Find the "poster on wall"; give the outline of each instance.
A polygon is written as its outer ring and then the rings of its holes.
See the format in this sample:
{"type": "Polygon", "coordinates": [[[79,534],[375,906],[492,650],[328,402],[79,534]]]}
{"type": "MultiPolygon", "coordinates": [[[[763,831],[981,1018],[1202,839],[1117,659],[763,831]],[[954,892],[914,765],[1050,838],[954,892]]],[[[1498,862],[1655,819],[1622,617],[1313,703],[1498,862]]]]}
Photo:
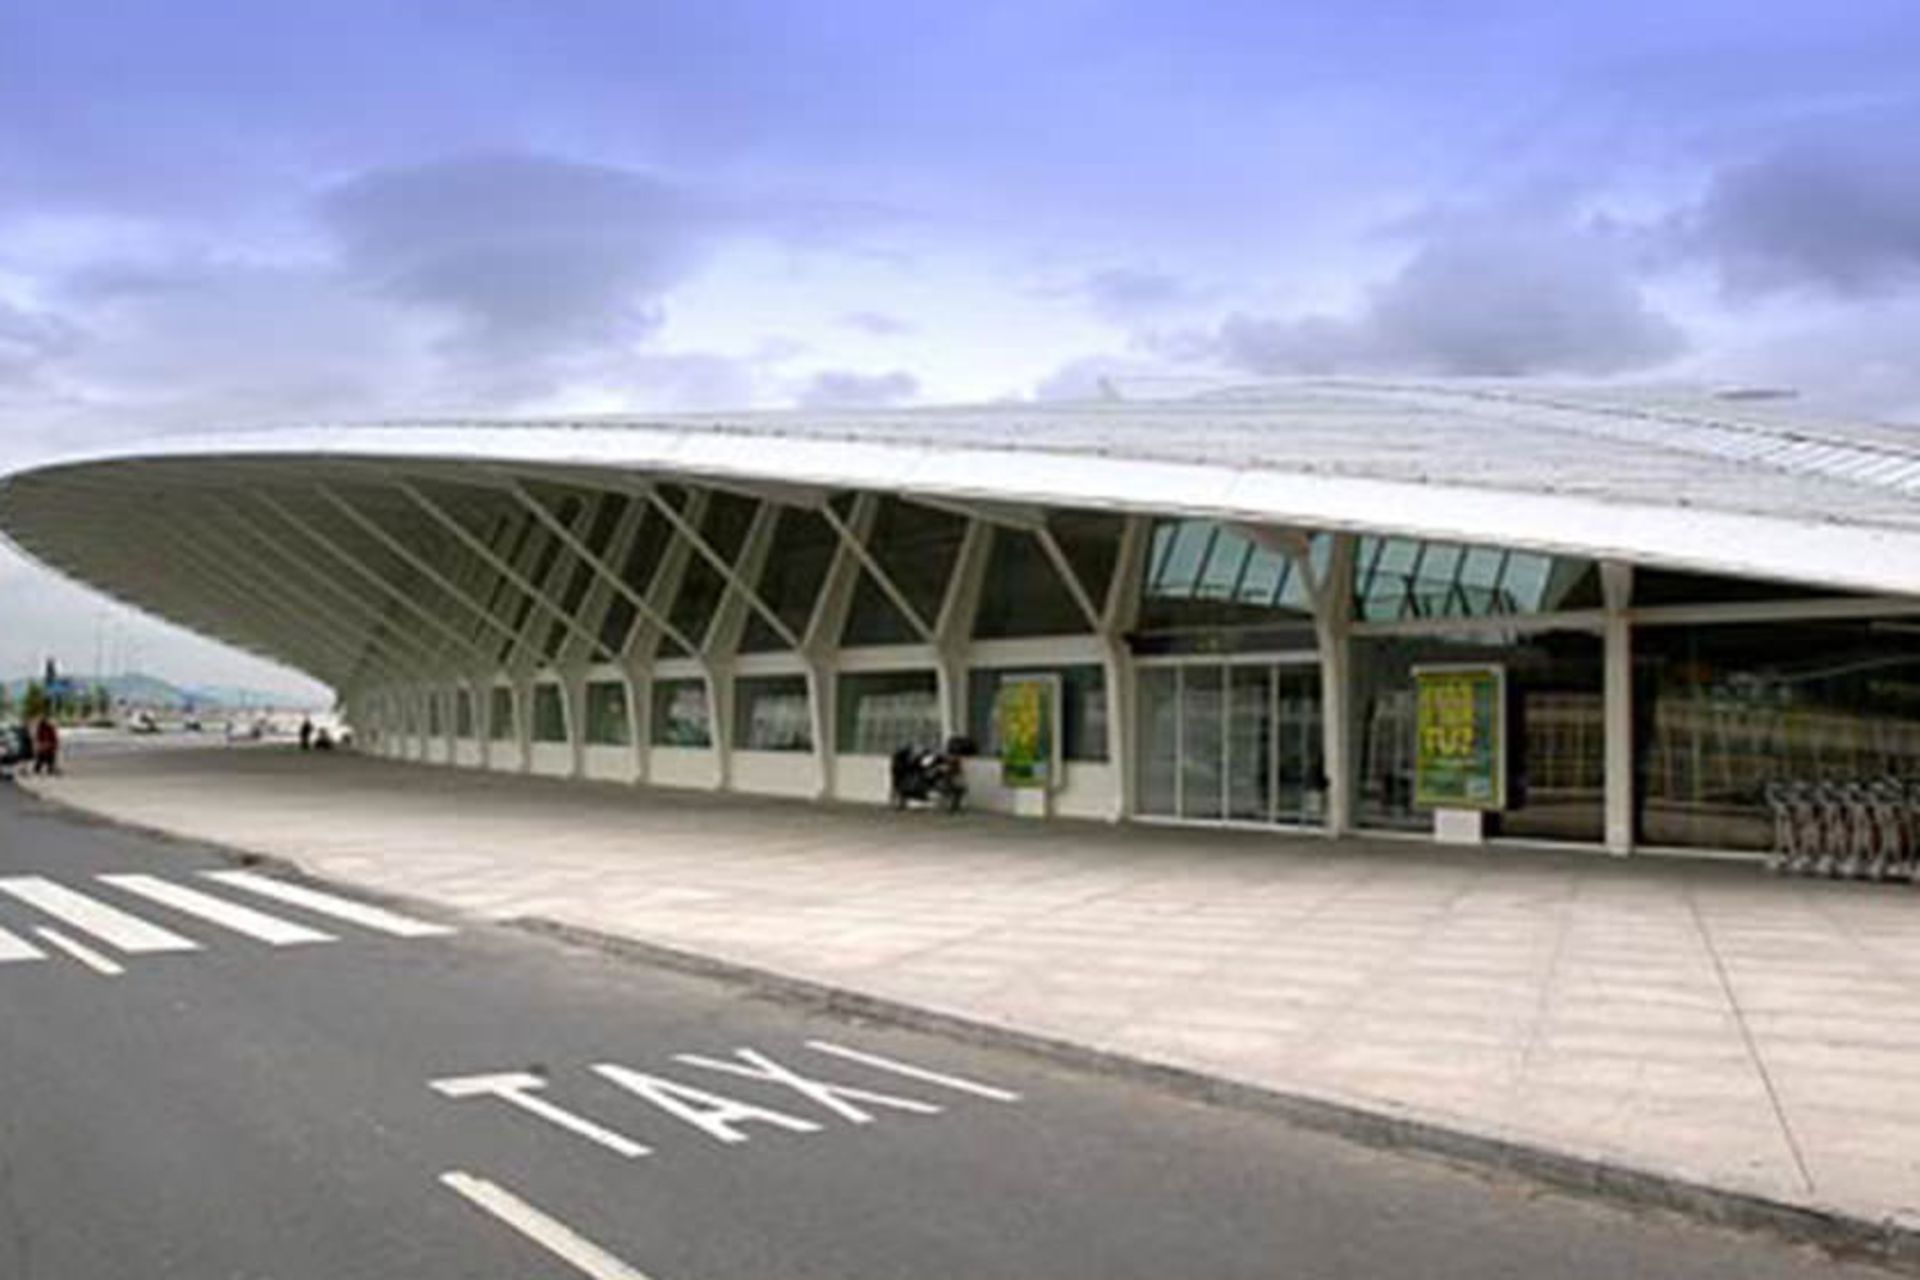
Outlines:
{"type": "Polygon", "coordinates": [[[1498,664],[1450,664],[1413,668],[1417,694],[1415,803],[1420,807],[1498,811],[1506,805],[1505,670],[1498,664]]]}
{"type": "Polygon", "coordinates": [[[1001,784],[1010,789],[1052,790],[1060,773],[1059,715],[1060,683],[1058,675],[1008,675],[1001,677],[995,695],[994,714],[1000,748],[1001,784]]]}

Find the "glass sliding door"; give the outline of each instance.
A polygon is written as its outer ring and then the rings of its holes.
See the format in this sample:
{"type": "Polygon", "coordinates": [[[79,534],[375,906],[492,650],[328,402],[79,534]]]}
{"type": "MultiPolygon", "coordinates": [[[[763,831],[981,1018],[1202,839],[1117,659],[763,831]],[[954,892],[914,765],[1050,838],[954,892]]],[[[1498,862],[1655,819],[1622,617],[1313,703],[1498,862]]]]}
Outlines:
{"type": "Polygon", "coordinates": [[[1301,824],[1319,822],[1323,812],[1322,716],[1318,667],[1309,664],[1213,660],[1141,667],[1139,674],[1138,810],[1142,815],[1210,822],[1301,824]]]}
{"type": "Polygon", "coordinates": [[[1215,665],[1181,668],[1180,717],[1180,816],[1187,819],[1220,820],[1224,815],[1225,739],[1225,668],[1215,665]]]}
{"type": "Polygon", "coordinates": [[[1283,666],[1275,669],[1277,778],[1274,820],[1285,823],[1316,823],[1323,817],[1326,781],[1323,763],[1323,719],[1319,670],[1301,666],[1283,666]]]}
{"type": "Polygon", "coordinates": [[[1262,822],[1271,820],[1273,808],[1273,786],[1275,779],[1273,669],[1265,665],[1228,667],[1228,729],[1226,817],[1238,821],[1262,822]]]}
{"type": "Polygon", "coordinates": [[[1178,811],[1179,727],[1179,669],[1160,667],[1140,670],[1138,682],[1139,741],[1138,746],[1137,805],[1143,814],[1175,817],[1178,811]]]}

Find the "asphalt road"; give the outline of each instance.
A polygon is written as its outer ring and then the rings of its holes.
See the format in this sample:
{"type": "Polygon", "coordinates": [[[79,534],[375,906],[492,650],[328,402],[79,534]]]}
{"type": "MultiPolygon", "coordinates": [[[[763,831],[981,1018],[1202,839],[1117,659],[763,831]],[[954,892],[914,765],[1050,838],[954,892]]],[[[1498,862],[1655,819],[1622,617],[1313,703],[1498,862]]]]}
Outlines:
{"type": "Polygon", "coordinates": [[[209,853],[82,822],[0,786],[0,1279],[14,1280],[414,1277],[699,1280],[824,1277],[1180,1277],[1741,1277],[1874,1275],[1777,1242],[1555,1195],[1417,1158],[1371,1151],[1280,1123],[1003,1053],[783,1005],[735,988],[396,903],[368,917],[366,896],[329,886],[333,900],[286,900],[287,877],[215,879],[232,866],[209,853]]]}

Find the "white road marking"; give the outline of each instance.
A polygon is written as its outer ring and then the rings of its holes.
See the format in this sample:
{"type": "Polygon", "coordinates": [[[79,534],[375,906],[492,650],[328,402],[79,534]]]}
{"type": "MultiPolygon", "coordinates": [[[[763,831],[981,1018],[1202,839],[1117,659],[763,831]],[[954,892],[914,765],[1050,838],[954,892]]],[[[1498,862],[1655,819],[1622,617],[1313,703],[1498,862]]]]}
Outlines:
{"type": "Polygon", "coordinates": [[[106,976],[122,976],[125,972],[124,967],[81,943],[51,928],[42,926],[34,931],[43,939],[96,972],[106,976]]]}
{"type": "Polygon", "coordinates": [[[705,1091],[669,1079],[635,1071],[617,1064],[597,1063],[591,1068],[602,1077],[642,1097],[726,1144],[747,1142],[750,1136],[735,1126],[747,1122],[758,1122],[797,1132],[817,1132],[823,1127],[815,1122],[705,1091]]]}
{"type": "Polygon", "coordinates": [[[1018,1093],[905,1063],[893,1059],[819,1040],[808,1040],[807,1045],[814,1050],[962,1092],[999,1101],[1012,1102],[1021,1099],[1018,1093]]]}
{"type": "Polygon", "coordinates": [[[0,879],[0,890],[128,953],[168,952],[200,950],[199,944],[180,935],[74,891],[44,877],[23,876],[0,879]]]}
{"type": "Polygon", "coordinates": [[[554,1218],[496,1184],[461,1171],[448,1171],[439,1176],[442,1184],[594,1280],[648,1280],[647,1276],[554,1218]]]}
{"type": "Polygon", "coordinates": [[[198,890],[143,874],[114,874],[98,876],[102,882],[276,946],[335,941],[332,935],[203,893],[198,890]]]}
{"type": "Polygon", "coordinates": [[[482,1096],[497,1097],[530,1113],[608,1148],[627,1158],[635,1158],[649,1154],[650,1149],[634,1140],[547,1100],[533,1095],[532,1090],[543,1088],[546,1082],[532,1073],[499,1073],[431,1080],[430,1087],[448,1098],[461,1099],[482,1096]]]}
{"type": "Polygon", "coordinates": [[[3,929],[0,929],[0,963],[44,959],[44,953],[25,940],[3,929]]]}
{"type": "Polygon", "coordinates": [[[325,893],[303,886],[242,870],[202,872],[213,880],[368,928],[406,938],[442,936],[454,933],[452,928],[415,919],[378,907],[325,893]]]}
{"type": "Polygon", "coordinates": [[[749,1048],[742,1047],[734,1052],[745,1064],[690,1054],[676,1054],[676,1061],[748,1079],[784,1085],[855,1124],[871,1123],[873,1115],[849,1100],[856,1099],[869,1104],[919,1114],[939,1114],[942,1108],[931,1103],[827,1082],[804,1076],[749,1048]]]}

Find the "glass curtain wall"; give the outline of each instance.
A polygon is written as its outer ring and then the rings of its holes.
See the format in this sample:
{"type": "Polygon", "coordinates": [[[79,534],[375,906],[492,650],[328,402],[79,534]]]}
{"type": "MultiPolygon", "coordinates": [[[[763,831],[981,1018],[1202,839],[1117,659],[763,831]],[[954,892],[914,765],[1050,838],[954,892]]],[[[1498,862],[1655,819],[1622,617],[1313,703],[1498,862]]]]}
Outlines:
{"type": "Polygon", "coordinates": [[[1642,626],[1635,629],[1635,705],[1638,839],[1648,844],[1760,851],[1772,848],[1774,829],[1767,791],[1774,784],[1812,784],[1845,795],[1848,789],[1886,778],[1920,779],[1920,618],[1870,621],[1787,621],[1730,625],[1642,626]]]}
{"type": "Polygon", "coordinates": [[[1433,811],[1414,804],[1416,686],[1414,668],[1464,662],[1498,663],[1506,672],[1509,809],[1491,817],[1489,835],[1596,842],[1604,839],[1604,776],[1603,653],[1599,636],[1577,632],[1545,632],[1500,644],[1449,638],[1356,638],[1353,656],[1357,734],[1356,810],[1361,825],[1430,831],[1433,811]]]}

